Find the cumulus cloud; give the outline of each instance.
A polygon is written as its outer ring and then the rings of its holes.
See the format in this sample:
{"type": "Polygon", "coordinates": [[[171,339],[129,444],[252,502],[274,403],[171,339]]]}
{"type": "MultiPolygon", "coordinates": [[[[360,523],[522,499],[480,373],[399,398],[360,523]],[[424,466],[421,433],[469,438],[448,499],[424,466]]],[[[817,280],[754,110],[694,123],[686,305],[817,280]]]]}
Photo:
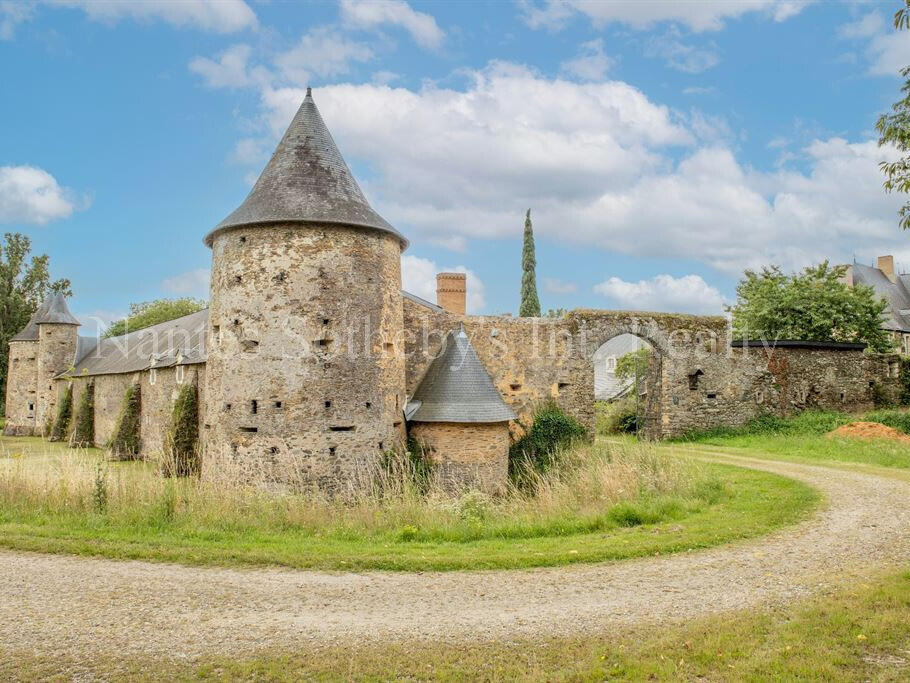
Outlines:
{"type": "Polygon", "coordinates": [[[869,74],[896,76],[902,68],[910,64],[910,41],[904,32],[895,30],[890,22],[885,20],[879,11],[872,11],[854,22],[840,26],[839,33],[841,37],[866,42],[865,55],[869,65],[869,74]]]}
{"type": "Polygon", "coordinates": [[[264,85],[271,81],[271,76],[267,69],[260,67],[251,67],[249,63],[251,54],[251,46],[244,44],[238,44],[228,48],[213,59],[202,57],[197,57],[192,60],[189,65],[190,70],[203,78],[207,86],[214,88],[238,88],[256,85],[264,85]]]}
{"type": "Polygon", "coordinates": [[[199,268],[182,273],[163,280],[161,284],[162,289],[168,293],[183,296],[191,296],[197,298],[208,298],[209,294],[210,272],[209,268],[199,268]]]}
{"type": "Polygon", "coordinates": [[[575,293],[577,290],[577,286],[575,283],[563,281],[556,278],[543,278],[544,290],[549,293],[560,295],[565,295],[575,293]]]}
{"type": "Polygon", "coordinates": [[[611,60],[605,53],[602,39],[596,39],[582,44],[579,53],[576,57],[561,64],[561,68],[563,72],[583,80],[588,80],[592,81],[603,80],[611,64],[611,60]]]}
{"type": "Polygon", "coordinates": [[[721,30],[728,19],[736,19],[748,13],[761,13],[777,21],[783,21],[799,13],[812,0],[714,0],[710,2],[680,2],[676,0],[613,0],[606,2],[599,0],[548,0],[541,2],[526,0],[521,3],[524,21],[533,28],[561,29],[574,14],[583,14],[599,27],[612,23],[620,23],[635,29],[645,29],[661,22],[676,22],[696,32],[721,30]]]}
{"type": "Polygon", "coordinates": [[[431,15],[416,11],[404,0],[341,0],[342,19],[346,24],[361,28],[374,28],[386,25],[398,26],[406,30],[419,45],[428,48],[437,48],[443,42],[445,35],[431,15]]]}
{"type": "Polygon", "coordinates": [[[60,186],[54,177],[48,172],[34,166],[1,166],[0,171],[0,223],[26,223],[42,225],[55,220],[69,217],[77,207],[73,198],[73,192],[60,186]]]}
{"type": "Polygon", "coordinates": [[[49,4],[56,6],[81,9],[92,19],[110,23],[114,23],[122,19],[149,20],[159,20],[178,27],[190,27],[220,33],[230,33],[257,26],[256,15],[244,0],[89,0],[44,0],[49,4]]]}
{"type": "Polygon", "coordinates": [[[434,261],[411,255],[405,253],[402,257],[402,285],[404,290],[431,302],[436,302],[436,275],[440,272],[457,272],[466,274],[466,311],[469,315],[482,313],[486,305],[484,284],[474,272],[464,266],[444,267],[438,267],[434,261]]]}
{"type": "Polygon", "coordinates": [[[369,61],[373,56],[373,52],[365,45],[353,40],[334,30],[326,27],[321,27],[312,30],[303,36],[295,47],[277,56],[275,62],[281,75],[289,82],[305,85],[313,75],[324,77],[338,76],[349,72],[351,63],[369,61]]]}
{"type": "Polygon", "coordinates": [[[697,275],[688,275],[677,278],[666,274],[660,274],[651,279],[629,282],[616,277],[612,277],[594,287],[594,291],[604,296],[619,308],[650,311],[684,312],[702,314],[722,314],[725,300],[719,290],[705,282],[703,278],[697,275]]]}

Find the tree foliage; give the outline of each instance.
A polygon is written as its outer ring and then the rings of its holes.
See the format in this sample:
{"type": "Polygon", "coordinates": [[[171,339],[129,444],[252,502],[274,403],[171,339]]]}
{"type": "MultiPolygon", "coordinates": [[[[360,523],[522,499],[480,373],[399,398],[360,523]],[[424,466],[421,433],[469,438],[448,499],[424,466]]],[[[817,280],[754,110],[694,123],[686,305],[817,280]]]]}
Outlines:
{"type": "Polygon", "coordinates": [[[635,382],[637,390],[638,381],[647,374],[650,360],[650,348],[644,347],[637,350],[626,353],[619,357],[617,361],[614,373],[617,379],[624,382],[631,380],[635,382]]]}
{"type": "Polygon", "coordinates": [[[523,474],[532,471],[545,472],[554,462],[560,449],[568,447],[576,440],[585,438],[587,434],[585,427],[571,416],[566,414],[554,401],[546,401],[538,406],[533,417],[533,422],[521,438],[511,445],[509,454],[511,471],[513,478],[520,479],[523,474]]]}
{"type": "Polygon", "coordinates": [[[186,297],[175,299],[161,299],[139,303],[130,304],[130,313],[126,318],[113,322],[104,333],[103,337],[110,337],[119,336],[200,311],[208,305],[206,301],[186,297]]]}
{"type": "Polygon", "coordinates": [[[536,261],[532,222],[530,216],[530,209],[528,209],[525,222],[522,261],[521,298],[519,312],[520,317],[538,317],[542,314],[536,285],[536,261]]]}
{"type": "Polygon", "coordinates": [[[47,255],[31,256],[31,240],[20,233],[6,233],[0,249],[0,396],[4,396],[8,369],[8,343],[10,338],[22,330],[45,297],[58,292],[68,296],[72,295],[70,281],[64,278],[51,283],[49,273],[49,259],[47,255]]]}
{"type": "Polygon", "coordinates": [[[808,267],[801,272],[787,275],[777,266],[765,267],[759,274],[748,269],[737,287],[737,302],[727,309],[732,313],[733,335],[738,339],[796,340],[805,341],[830,341],[864,343],[873,350],[881,352],[891,351],[893,344],[890,334],[881,327],[888,304],[876,295],[872,288],[864,285],[848,286],[844,280],[846,266],[833,267],[826,261],[818,265],[808,267]]]}
{"type": "MultiPolygon", "coordinates": [[[[879,146],[890,144],[906,154],[895,162],[881,162],[880,167],[886,177],[884,187],[887,193],[898,192],[910,195],[910,65],[901,69],[900,74],[904,81],[901,90],[903,97],[893,104],[891,113],[881,115],[876,124],[876,128],[880,135],[879,146]]],[[[894,14],[894,25],[896,30],[910,30],[910,0],[904,0],[905,5],[894,14]]],[[[899,226],[904,229],[910,229],[910,200],[899,209],[899,226]]]]}

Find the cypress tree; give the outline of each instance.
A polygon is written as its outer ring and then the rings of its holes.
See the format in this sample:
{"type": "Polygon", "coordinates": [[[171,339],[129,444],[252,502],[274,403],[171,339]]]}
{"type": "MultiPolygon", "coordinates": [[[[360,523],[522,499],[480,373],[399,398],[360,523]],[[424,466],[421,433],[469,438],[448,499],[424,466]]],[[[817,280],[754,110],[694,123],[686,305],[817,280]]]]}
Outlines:
{"type": "Polygon", "coordinates": [[[538,317],[542,314],[536,286],[536,262],[533,232],[529,208],[526,215],[522,259],[521,301],[519,311],[519,317],[538,317]]]}

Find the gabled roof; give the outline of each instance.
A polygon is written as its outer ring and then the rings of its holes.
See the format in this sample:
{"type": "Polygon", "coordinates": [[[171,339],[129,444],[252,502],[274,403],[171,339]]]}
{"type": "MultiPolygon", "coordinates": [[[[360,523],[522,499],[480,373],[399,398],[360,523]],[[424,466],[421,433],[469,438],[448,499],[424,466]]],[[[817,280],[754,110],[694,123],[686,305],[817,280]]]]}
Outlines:
{"type": "Polygon", "coordinates": [[[910,281],[910,277],[903,275],[897,276],[897,281],[893,282],[879,268],[858,264],[852,264],[852,270],[854,284],[863,284],[872,287],[877,294],[885,299],[889,304],[889,308],[886,312],[887,317],[884,321],[882,326],[887,329],[910,332],[910,281]]]}
{"type": "Polygon", "coordinates": [[[211,247],[214,235],[221,230],[239,226],[278,222],[333,223],[371,228],[391,233],[401,240],[404,249],[408,242],[370,206],[340,153],[317,108],[308,87],[306,97],[268,163],[244,202],[205,237],[205,243],[211,247]]]}
{"type": "Polygon", "coordinates": [[[39,336],[38,324],[48,323],[80,325],[79,321],[70,313],[65,298],[62,294],[56,294],[45,298],[39,307],[21,331],[10,339],[11,342],[26,341],[39,341],[39,336]]]}
{"type": "Polygon", "coordinates": [[[82,358],[77,358],[74,370],[65,375],[92,375],[130,373],[153,368],[159,368],[205,362],[205,338],[209,312],[207,308],[195,313],[116,337],[100,339],[94,347],[88,341],[80,350],[82,358]]]}
{"type": "Polygon", "coordinates": [[[460,330],[447,335],[443,353],[432,362],[409,404],[409,420],[417,422],[494,423],[517,419],[515,413],[506,405],[464,331],[460,330]]]}

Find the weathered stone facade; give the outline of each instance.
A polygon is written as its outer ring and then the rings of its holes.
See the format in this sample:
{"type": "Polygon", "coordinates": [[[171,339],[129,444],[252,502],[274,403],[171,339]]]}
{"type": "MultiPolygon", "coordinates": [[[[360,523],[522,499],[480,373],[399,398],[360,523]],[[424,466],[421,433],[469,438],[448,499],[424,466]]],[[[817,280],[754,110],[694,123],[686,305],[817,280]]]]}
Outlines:
{"type": "Polygon", "coordinates": [[[370,475],[384,451],[397,448],[403,435],[404,358],[399,346],[403,333],[400,281],[400,240],[390,233],[332,224],[308,225],[285,224],[231,229],[214,237],[207,376],[208,392],[203,431],[205,477],[227,470],[245,477],[326,487],[370,475]]]}
{"type": "Polygon", "coordinates": [[[54,380],[61,373],[71,367],[76,354],[78,333],[78,327],[70,324],[40,324],[37,363],[37,389],[38,401],[36,415],[36,427],[40,430],[56,417],[57,393],[54,380]]]}
{"type": "Polygon", "coordinates": [[[7,380],[7,390],[4,435],[33,435],[39,431],[36,427],[36,418],[38,401],[37,388],[38,366],[38,341],[15,341],[9,343],[9,360],[7,380]]]}
{"type": "Polygon", "coordinates": [[[410,428],[410,434],[421,446],[433,461],[436,474],[443,487],[453,491],[475,489],[491,493],[501,490],[508,482],[508,455],[510,440],[508,422],[483,424],[437,423],[413,422],[410,428]]]}

